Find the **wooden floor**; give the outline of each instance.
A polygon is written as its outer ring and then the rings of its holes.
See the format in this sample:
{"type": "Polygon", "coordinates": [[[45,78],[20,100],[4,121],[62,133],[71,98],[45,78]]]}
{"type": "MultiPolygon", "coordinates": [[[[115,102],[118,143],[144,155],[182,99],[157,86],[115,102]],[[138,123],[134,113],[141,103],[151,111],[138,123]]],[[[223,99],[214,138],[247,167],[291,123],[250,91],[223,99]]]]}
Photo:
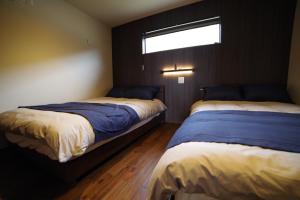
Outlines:
{"type": "Polygon", "coordinates": [[[7,150],[0,152],[0,199],[59,199],[63,200],[68,199],[92,199],[115,200],[141,200],[145,199],[146,191],[148,182],[153,169],[164,151],[166,145],[178,126],[174,124],[164,124],[145,135],[120,153],[113,157],[73,185],[69,186],[50,176],[40,169],[23,159],[13,154],[7,150]]]}

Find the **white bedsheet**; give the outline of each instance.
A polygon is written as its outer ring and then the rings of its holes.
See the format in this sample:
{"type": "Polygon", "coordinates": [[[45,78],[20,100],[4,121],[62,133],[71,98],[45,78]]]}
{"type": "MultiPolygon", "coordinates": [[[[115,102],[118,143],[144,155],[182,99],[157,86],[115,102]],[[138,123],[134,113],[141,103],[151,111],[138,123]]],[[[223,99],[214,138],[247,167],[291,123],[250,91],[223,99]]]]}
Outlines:
{"type": "Polygon", "coordinates": [[[274,112],[293,113],[300,113],[300,106],[298,106],[294,104],[283,103],[277,102],[261,102],[239,101],[196,101],[192,106],[191,110],[191,114],[195,113],[195,112],[211,110],[234,110],[255,111],[265,111],[274,112]]]}
{"type": "MultiPolygon", "coordinates": [[[[166,151],[155,168],[150,181],[148,191],[148,199],[154,200],[167,199],[170,193],[176,194],[176,200],[183,199],[210,199],[206,197],[212,197],[215,199],[268,199],[276,200],[287,199],[300,199],[300,154],[261,148],[259,147],[234,144],[199,142],[187,142],[171,148],[166,151]]],[[[207,110],[239,110],[260,111],[300,113],[300,107],[296,105],[272,102],[255,102],[225,101],[200,101],[193,104],[191,114],[207,110]]]]}
{"type": "MultiPolygon", "coordinates": [[[[95,135],[89,122],[83,117],[79,115],[66,113],[48,111],[44,111],[22,108],[17,109],[0,114],[0,125],[10,137],[7,137],[9,141],[14,142],[22,146],[26,145],[34,147],[36,145],[32,143],[30,144],[26,138],[32,138],[31,142],[37,140],[41,143],[46,144],[45,149],[39,146],[41,151],[46,151],[47,147],[51,149],[53,153],[52,157],[56,157],[59,162],[65,162],[69,160],[73,157],[81,156],[95,141],[95,135]],[[11,134],[21,135],[26,137],[19,137],[16,141],[15,137],[11,137],[11,134]]],[[[142,121],[155,115],[166,109],[165,105],[159,100],[145,100],[120,98],[103,97],[84,101],[84,102],[101,103],[110,103],[129,106],[135,110],[142,121]]]]}
{"type": "MultiPolygon", "coordinates": [[[[39,153],[44,155],[48,157],[53,160],[59,160],[57,156],[51,148],[42,140],[34,139],[34,138],[21,135],[12,133],[6,132],[5,137],[12,143],[18,144],[20,147],[25,148],[33,149],[39,153]]],[[[87,148],[84,153],[90,152],[91,151],[115,139],[132,131],[142,126],[150,121],[155,117],[161,114],[159,112],[158,114],[148,118],[134,125],[127,131],[121,134],[111,138],[94,143],[87,148]]],[[[73,157],[68,160],[71,160],[75,159],[79,156],[73,156],[73,157]]]]}

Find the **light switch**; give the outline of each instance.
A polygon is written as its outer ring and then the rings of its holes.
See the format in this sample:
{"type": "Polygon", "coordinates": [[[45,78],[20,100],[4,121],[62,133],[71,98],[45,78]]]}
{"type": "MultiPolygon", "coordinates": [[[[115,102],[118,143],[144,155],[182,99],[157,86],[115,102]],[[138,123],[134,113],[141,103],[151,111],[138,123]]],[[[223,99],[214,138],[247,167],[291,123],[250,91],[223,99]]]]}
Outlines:
{"type": "Polygon", "coordinates": [[[184,84],[184,77],[178,77],[178,84],[184,84]]]}

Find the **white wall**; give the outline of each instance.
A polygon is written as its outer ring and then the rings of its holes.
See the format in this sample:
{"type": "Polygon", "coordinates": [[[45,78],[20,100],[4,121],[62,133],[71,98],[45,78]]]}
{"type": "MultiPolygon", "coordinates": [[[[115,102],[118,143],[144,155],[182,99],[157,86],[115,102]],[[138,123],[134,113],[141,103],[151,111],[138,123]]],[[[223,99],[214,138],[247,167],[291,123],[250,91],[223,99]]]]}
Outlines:
{"type": "Polygon", "coordinates": [[[300,104],[300,0],[298,0],[297,5],[295,17],[294,21],[294,25],[292,41],[290,58],[290,62],[288,80],[288,89],[290,94],[292,98],[295,103],[300,104]]]}
{"type": "MultiPolygon", "coordinates": [[[[31,1],[17,0],[2,0],[0,3],[0,112],[16,108],[21,105],[31,105],[80,100],[104,95],[112,86],[112,72],[111,29],[100,22],[90,17],[68,3],[61,0],[35,0],[31,1]]],[[[4,143],[0,141],[0,147],[4,143]]]]}

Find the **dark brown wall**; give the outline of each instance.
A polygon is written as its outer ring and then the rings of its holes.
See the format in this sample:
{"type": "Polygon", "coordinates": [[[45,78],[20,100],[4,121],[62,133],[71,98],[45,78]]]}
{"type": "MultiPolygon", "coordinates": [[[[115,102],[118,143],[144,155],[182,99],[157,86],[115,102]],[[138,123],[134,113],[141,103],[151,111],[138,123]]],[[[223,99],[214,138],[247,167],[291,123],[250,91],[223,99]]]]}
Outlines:
{"type": "Polygon", "coordinates": [[[113,47],[113,63],[114,85],[165,85],[166,93],[166,102],[168,107],[167,122],[181,122],[189,113],[190,105],[199,98],[199,89],[203,86],[221,84],[286,84],[289,60],[289,53],[294,12],[296,0],[277,0],[273,1],[251,0],[207,0],[197,3],[155,15],[117,27],[112,29],[113,47]],[[208,18],[221,15],[222,31],[222,44],[202,46],[154,53],[142,56],[142,33],[153,30],[196,20],[208,18]],[[177,84],[177,78],[164,77],[159,72],[164,66],[181,65],[192,65],[196,70],[192,76],[185,77],[185,85],[177,84]],[[145,70],[141,71],[144,63],[145,70]]]}

